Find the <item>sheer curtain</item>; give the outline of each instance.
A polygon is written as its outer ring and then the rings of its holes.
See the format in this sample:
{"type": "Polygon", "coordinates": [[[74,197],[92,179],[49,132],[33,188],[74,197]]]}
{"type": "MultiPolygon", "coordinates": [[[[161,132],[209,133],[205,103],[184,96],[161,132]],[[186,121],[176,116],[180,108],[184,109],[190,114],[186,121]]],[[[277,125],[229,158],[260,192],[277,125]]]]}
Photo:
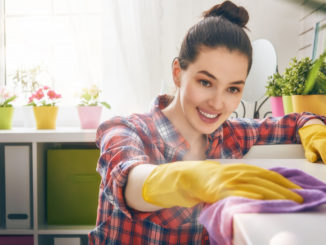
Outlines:
{"type": "Polygon", "coordinates": [[[104,7],[105,11],[103,25],[103,42],[104,46],[103,65],[103,78],[101,86],[105,95],[105,99],[111,104],[112,109],[109,115],[124,115],[139,112],[143,112],[149,108],[149,104],[160,91],[162,80],[162,63],[161,34],[162,30],[160,21],[162,17],[161,1],[157,0],[146,1],[144,0],[127,0],[121,1],[113,0],[105,1],[104,7]]]}

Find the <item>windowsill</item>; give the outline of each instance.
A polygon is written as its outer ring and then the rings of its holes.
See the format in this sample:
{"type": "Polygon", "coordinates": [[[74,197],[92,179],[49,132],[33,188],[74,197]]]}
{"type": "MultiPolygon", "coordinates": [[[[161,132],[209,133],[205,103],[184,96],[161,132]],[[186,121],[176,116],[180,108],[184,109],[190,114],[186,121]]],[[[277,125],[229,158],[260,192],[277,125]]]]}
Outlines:
{"type": "MultiPolygon", "coordinates": [[[[80,123],[78,114],[76,106],[71,105],[63,106],[60,105],[59,107],[57,119],[56,124],[57,128],[80,128],[80,123]]],[[[27,106],[17,106],[19,107],[14,107],[13,128],[24,128],[27,130],[32,130],[36,128],[35,121],[33,113],[33,107],[27,106]]],[[[102,109],[102,116],[100,121],[102,122],[108,119],[112,116],[110,110],[102,109]]]]}

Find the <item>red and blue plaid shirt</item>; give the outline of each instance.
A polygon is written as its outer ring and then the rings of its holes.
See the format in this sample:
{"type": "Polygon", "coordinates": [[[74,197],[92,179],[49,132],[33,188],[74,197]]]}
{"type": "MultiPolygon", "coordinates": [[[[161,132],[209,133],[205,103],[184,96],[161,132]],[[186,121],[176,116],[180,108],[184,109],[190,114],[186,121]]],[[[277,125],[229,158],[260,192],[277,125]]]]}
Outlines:
{"type": "MultiPolygon", "coordinates": [[[[89,233],[89,244],[168,244],[209,244],[207,231],[197,221],[202,205],[198,205],[192,208],[175,207],[152,212],[140,212],[128,207],[124,198],[124,191],[129,171],[134,167],[140,164],[162,164],[182,160],[190,146],[169,120],[164,115],[161,110],[167,106],[172,99],[166,95],[157,98],[154,108],[147,114],[134,114],[128,117],[116,117],[101,124],[97,132],[97,144],[101,151],[97,169],[102,179],[100,187],[96,228],[89,233]]],[[[301,114],[290,114],[280,118],[266,118],[262,120],[248,119],[241,118],[228,120],[207,138],[207,148],[206,153],[207,159],[230,158],[242,158],[254,144],[260,144],[301,143],[297,132],[308,120],[320,117],[307,113],[301,114]]]]}

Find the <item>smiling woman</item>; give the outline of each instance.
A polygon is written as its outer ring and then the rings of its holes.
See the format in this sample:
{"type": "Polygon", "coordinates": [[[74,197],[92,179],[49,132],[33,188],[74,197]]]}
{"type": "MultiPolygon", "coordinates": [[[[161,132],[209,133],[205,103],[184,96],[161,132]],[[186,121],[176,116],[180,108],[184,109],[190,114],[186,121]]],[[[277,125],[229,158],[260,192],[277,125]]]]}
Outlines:
{"type": "MultiPolygon", "coordinates": [[[[246,9],[229,1],[225,1],[204,12],[203,18],[191,27],[184,37],[178,57],[174,59],[172,66],[172,76],[176,90],[174,95],[158,95],[152,109],[146,113],[134,113],[128,116],[118,116],[102,123],[97,131],[97,145],[102,151],[96,168],[102,178],[99,194],[98,214],[96,228],[89,233],[89,244],[147,244],[209,244],[207,231],[196,221],[204,203],[213,203],[230,196],[269,200],[284,199],[302,203],[303,198],[290,189],[301,188],[276,172],[244,164],[236,164],[222,165],[217,162],[204,159],[233,158],[242,158],[253,145],[289,143],[299,143],[298,130],[309,122],[323,124],[326,118],[308,114],[292,114],[282,118],[267,118],[261,121],[252,119],[228,119],[230,115],[239,104],[243,93],[244,86],[252,61],[252,49],[250,40],[245,31],[248,20],[248,13],[246,9]]],[[[309,155],[314,149],[308,144],[311,134],[318,139],[319,131],[326,131],[325,125],[319,125],[323,130],[316,129],[314,124],[308,130],[300,131],[302,139],[306,139],[309,155]]],[[[323,149],[319,147],[313,154],[317,154],[323,149]]],[[[324,140],[321,145],[326,146],[324,140]]]]}

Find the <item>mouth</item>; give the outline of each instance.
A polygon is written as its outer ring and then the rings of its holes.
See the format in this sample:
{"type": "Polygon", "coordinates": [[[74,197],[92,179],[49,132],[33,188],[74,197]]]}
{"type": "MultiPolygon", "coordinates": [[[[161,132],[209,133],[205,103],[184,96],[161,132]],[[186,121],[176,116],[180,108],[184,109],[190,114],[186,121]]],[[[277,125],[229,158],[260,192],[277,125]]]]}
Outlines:
{"type": "Polygon", "coordinates": [[[208,113],[203,111],[198,108],[197,109],[198,113],[200,118],[201,118],[201,120],[207,123],[213,123],[215,122],[220,118],[218,117],[222,114],[214,114],[208,113]]]}

